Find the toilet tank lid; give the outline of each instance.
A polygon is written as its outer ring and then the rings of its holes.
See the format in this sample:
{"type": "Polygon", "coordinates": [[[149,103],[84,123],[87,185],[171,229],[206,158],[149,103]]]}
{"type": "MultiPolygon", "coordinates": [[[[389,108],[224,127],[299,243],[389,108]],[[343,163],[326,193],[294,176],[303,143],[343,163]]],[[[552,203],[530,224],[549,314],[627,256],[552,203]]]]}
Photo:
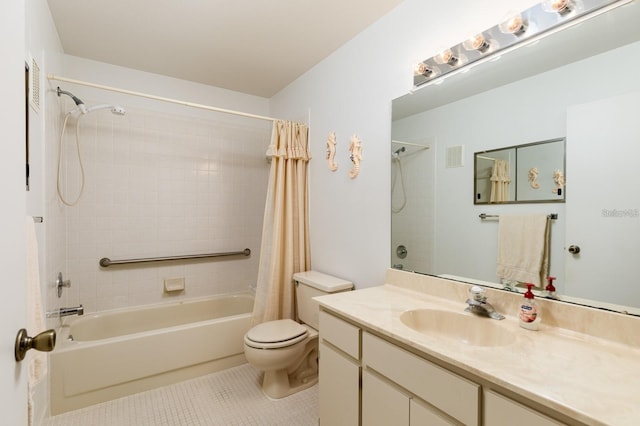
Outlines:
{"type": "Polygon", "coordinates": [[[353,283],[349,281],[329,275],[316,271],[307,271],[305,272],[298,272],[293,275],[293,279],[298,282],[303,283],[324,292],[330,293],[353,289],[353,283]]]}

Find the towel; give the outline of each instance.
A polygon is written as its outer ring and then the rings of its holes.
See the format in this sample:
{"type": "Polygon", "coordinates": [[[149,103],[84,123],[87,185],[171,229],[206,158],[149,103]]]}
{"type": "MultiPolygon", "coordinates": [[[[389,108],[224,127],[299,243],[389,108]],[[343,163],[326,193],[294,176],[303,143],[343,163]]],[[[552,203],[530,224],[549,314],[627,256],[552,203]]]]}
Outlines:
{"type": "MultiPolygon", "coordinates": [[[[39,272],[38,246],[33,217],[29,216],[26,219],[26,278],[27,300],[27,330],[29,335],[33,336],[43,331],[45,327],[44,316],[42,305],[39,272]]],[[[47,358],[46,353],[33,350],[29,352],[27,359],[28,417],[28,424],[32,425],[34,421],[34,406],[33,402],[34,388],[47,374],[47,358]]]]}
{"type": "Polygon", "coordinates": [[[497,272],[498,277],[508,280],[513,280],[533,284],[537,287],[541,287],[548,273],[549,257],[549,220],[547,215],[541,214],[533,215],[499,215],[498,241],[497,272]]]}

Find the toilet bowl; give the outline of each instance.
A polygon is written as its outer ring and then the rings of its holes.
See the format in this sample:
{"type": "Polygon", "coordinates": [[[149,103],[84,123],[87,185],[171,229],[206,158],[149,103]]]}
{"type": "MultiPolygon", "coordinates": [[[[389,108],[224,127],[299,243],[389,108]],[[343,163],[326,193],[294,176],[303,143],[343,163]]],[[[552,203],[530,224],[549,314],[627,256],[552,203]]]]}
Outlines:
{"type": "Polygon", "coordinates": [[[248,363],[264,372],[262,387],[263,393],[272,399],[279,399],[310,387],[318,382],[318,323],[319,305],[312,297],[353,289],[352,283],[314,271],[293,274],[296,287],[296,301],[301,322],[288,319],[270,321],[257,325],[248,331],[244,338],[244,352],[248,363]]]}
{"type": "Polygon", "coordinates": [[[317,361],[318,341],[318,332],[312,328],[298,323],[292,320],[286,319],[260,324],[249,331],[244,338],[246,361],[264,372],[262,387],[263,392],[272,399],[279,399],[312,386],[318,381],[318,365],[317,361]]]}

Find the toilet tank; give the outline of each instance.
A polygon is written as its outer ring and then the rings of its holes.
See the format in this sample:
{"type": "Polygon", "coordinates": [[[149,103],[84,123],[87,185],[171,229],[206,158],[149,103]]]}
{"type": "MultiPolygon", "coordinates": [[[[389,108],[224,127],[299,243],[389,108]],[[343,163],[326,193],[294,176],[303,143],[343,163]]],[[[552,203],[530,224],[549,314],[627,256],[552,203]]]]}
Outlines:
{"type": "Polygon", "coordinates": [[[353,284],[349,281],[325,274],[316,271],[297,272],[293,276],[296,286],[296,299],[298,315],[299,320],[317,330],[318,330],[319,303],[312,299],[315,297],[340,292],[353,290],[353,284]]]}

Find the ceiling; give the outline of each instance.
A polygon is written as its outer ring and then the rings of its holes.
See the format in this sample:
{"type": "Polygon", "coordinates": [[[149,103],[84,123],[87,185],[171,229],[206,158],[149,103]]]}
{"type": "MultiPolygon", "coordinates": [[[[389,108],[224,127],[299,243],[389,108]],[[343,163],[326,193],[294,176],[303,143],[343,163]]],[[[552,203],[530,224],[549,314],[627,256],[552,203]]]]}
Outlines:
{"type": "Polygon", "coordinates": [[[268,98],[275,94],[400,3],[402,0],[132,0],[47,0],[65,53],[76,56],[148,72],[159,74],[268,98]]]}

